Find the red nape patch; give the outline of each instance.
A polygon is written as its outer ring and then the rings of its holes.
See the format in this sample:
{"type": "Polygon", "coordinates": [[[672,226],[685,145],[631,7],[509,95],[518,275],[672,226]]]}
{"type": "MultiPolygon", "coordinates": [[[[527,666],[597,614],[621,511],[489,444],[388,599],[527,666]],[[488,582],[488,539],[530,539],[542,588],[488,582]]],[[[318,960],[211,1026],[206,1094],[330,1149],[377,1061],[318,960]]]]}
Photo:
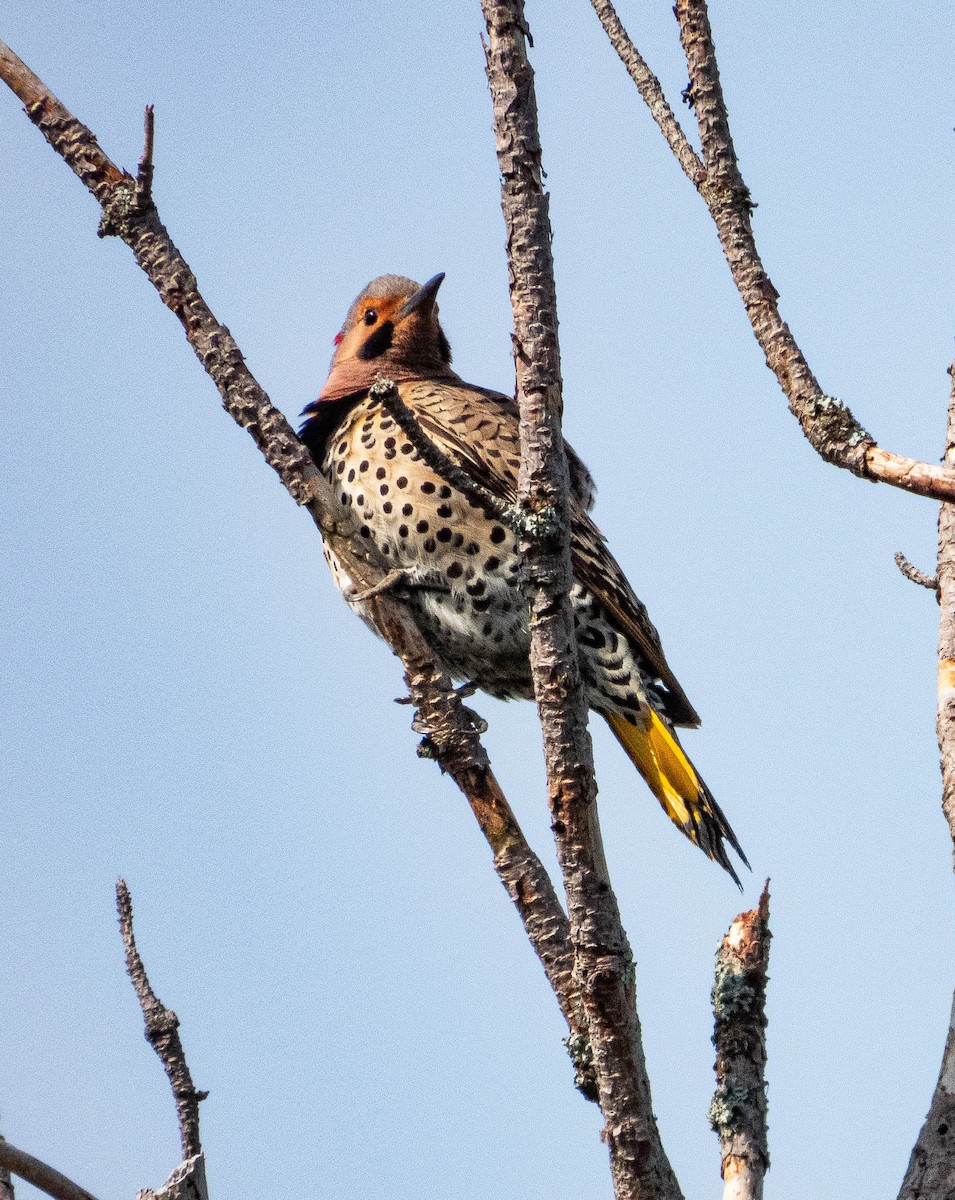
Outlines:
{"type": "Polygon", "coordinates": [[[344,336],[343,332],[338,332],[335,336],[333,340],[333,345],[338,346],[342,341],[344,336]]]}

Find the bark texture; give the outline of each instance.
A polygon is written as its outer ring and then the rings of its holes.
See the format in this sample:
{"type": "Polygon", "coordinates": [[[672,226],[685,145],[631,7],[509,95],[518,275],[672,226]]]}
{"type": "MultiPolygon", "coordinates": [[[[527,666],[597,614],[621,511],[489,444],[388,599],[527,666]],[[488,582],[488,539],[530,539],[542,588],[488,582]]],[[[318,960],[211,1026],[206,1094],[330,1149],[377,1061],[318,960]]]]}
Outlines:
{"type": "Polygon", "coordinates": [[[721,1171],[724,1182],[723,1200],[762,1200],[764,1175],[769,1166],[767,1127],[765,1005],[770,937],[769,924],[769,891],[766,882],[757,908],[740,914],[731,925],[718,950],[712,999],[715,1019],[715,1032],[717,1089],[709,1113],[711,1123],[720,1140],[722,1158],[721,1171]]]}
{"type": "Polygon", "coordinates": [[[844,403],[823,391],[779,310],[779,296],[760,259],[752,228],[752,200],[739,170],[723,94],[705,0],[677,0],[675,9],[691,82],[684,96],[695,112],[703,155],[701,163],[666,100],[661,87],[624,28],[610,0],[590,0],[605,31],[681,165],[707,205],[716,226],[720,242],[755,335],[808,441],[825,460],[872,482],[882,482],[917,494],[943,500],[955,500],[955,472],[950,465],[935,466],[880,448],[844,403]]]}
{"type": "MultiPolygon", "coordinates": [[[[385,579],[388,569],[366,539],[358,537],[353,511],[342,508],[294,431],[255,380],[227,328],[219,323],[199,293],[196,279],[164,228],[152,199],[152,117],[147,115],[145,149],[136,180],[111,162],[93,136],[6,45],[0,42],[0,78],[23,100],[29,117],[99,202],[103,211],[100,233],[119,236],[130,248],[162,299],[181,322],[188,341],[220,393],[226,411],[247,431],[295,501],[305,508],[334,549],[359,590],[373,589],[385,579]]],[[[567,1020],[579,1085],[586,1095],[595,1096],[581,1005],[572,982],[572,958],[566,917],[542,864],[530,848],[494,776],[473,723],[447,677],[436,668],[430,650],[402,604],[385,592],[371,601],[378,626],[404,664],[411,697],[419,713],[419,730],[426,733],[430,753],[463,791],[494,854],[495,868],[515,903],[567,1020]]]]}
{"type": "Polygon", "coordinates": [[[679,1197],[681,1192],[661,1144],[653,1112],[636,1008],[634,965],[607,871],[598,825],[592,753],[579,674],[568,594],[572,580],[568,533],[568,475],[560,423],[562,406],[556,304],[547,196],[542,187],[541,157],[533,74],[526,53],[526,24],[521,0],[482,0],[488,35],[486,54],[506,226],[522,451],[518,499],[526,521],[522,548],[530,615],[532,673],[544,740],[553,828],[566,892],[576,982],[585,1008],[615,1192],[619,1200],[679,1197]]]}

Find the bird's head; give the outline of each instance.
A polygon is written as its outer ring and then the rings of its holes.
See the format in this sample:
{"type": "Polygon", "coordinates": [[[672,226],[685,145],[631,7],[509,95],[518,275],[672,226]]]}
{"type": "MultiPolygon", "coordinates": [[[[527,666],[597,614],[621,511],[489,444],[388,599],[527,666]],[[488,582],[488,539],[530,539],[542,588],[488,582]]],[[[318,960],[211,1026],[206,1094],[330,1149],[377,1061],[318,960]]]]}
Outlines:
{"type": "Polygon", "coordinates": [[[335,339],[335,349],[328,378],[320,396],[320,401],[336,400],[369,388],[379,375],[397,382],[414,378],[453,377],[450,347],[439,323],[436,296],[444,277],[443,273],[435,276],[422,286],[407,278],[393,275],[380,276],[365,287],[350,307],[342,329],[335,339]]]}

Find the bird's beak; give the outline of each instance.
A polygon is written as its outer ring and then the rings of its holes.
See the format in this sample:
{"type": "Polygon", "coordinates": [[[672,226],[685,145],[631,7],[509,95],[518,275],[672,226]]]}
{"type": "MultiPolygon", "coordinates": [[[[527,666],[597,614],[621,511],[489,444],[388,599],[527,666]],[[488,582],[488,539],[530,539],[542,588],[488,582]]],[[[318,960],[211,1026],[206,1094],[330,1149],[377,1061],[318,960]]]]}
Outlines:
{"type": "Polygon", "coordinates": [[[436,275],[426,283],[397,310],[395,316],[400,322],[420,308],[429,308],[433,305],[439,288],[445,277],[443,272],[436,275]]]}

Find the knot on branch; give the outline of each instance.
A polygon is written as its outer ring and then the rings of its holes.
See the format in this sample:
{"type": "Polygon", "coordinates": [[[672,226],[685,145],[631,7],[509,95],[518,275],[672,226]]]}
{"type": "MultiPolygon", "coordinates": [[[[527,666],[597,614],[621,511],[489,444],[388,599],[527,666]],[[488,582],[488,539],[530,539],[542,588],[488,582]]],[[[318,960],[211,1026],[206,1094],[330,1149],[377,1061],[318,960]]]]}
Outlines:
{"type": "Polygon", "coordinates": [[[758,206],[746,185],[741,181],[733,183],[712,180],[707,175],[698,186],[698,190],[714,218],[727,211],[742,212],[749,216],[758,206]]]}
{"type": "Polygon", "coordinates": [[[793,407],[806,435],[825,461],[845,468],[862,478],[871,478],[866,457],[869,450],[877,443],[856,419],[847,406],[836,398],[818,391],[793,407]]]}
{"type": "Polygon", "coordinates": [[[576,1032],[568,1035],[563,1041],[574,1068],[574,1085],[585,1098],[592,1102],[597,1103],[599,1099],[599,1094],[596,1080],[592,1046],[589,1037],[582,1033],[576,1032]]]}

